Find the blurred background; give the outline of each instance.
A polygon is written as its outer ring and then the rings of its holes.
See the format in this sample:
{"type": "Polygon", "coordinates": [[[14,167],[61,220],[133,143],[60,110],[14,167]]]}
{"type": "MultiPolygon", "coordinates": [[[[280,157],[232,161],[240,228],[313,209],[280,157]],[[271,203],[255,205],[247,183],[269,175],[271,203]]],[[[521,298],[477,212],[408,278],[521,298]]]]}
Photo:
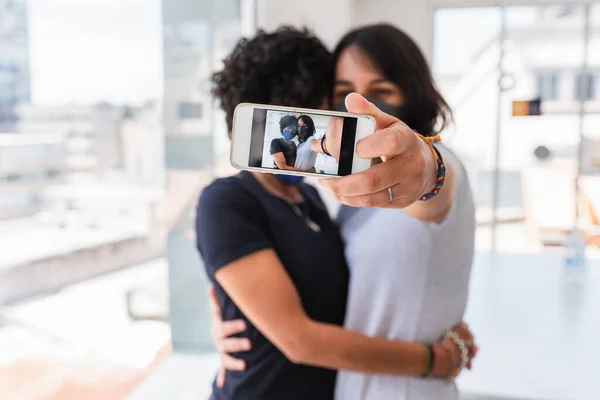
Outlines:
{"type": "Polygon", "coordinates": [[[456,124],[444,136],[466,164],[478,202],[477,252],[466,319],[475,332],[481,351],[472,370],[457,380],[465,399],[598,399],[600,383],[594,374],[600,354],[600,155],[600,3],[592,1],[473,0],[0,0],[0,400],[206,399],[218,362],[210,343],[205,274],[194,244],[193,220],[199,192],[213,177],[230,173],[225,120],[210,96],[209,78],[240,37],[284,24],[309,26],[330,48],[351,27],[385,21],[402,28],[418,42],[431,64],[438,84],[454,109],[456,124]]]}

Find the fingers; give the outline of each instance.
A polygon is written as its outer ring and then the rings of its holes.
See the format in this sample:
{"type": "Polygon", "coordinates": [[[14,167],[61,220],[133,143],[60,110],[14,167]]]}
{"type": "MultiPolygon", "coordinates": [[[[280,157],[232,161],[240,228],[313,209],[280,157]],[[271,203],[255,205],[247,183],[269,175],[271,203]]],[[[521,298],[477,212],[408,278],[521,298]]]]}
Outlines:
{"type": "Polygon", "coordinates": [[[452,328],[452,331],[456,332],[465,342],[472,342],[474,338],[472,333],[469,328],[467,324],[461,322],[452,328]]]}
{"type": "Polygon", "coordinates": [[[234,320],[230,321],[225,321],[221,323],[216,333],[218,337],[223,338],[227,338],[242,332],[246,331],[246,325],[245,321],[241,320],[234,320]]]}
{"type": "Polygon", "coordinates": [[[386,162],[375,165],[365,171],[340,178],[319,180],[319,185],[338,201],[344,204],[355,207],[370,207],[401,208],[410,205],[423,194],[421,172],[406,165],[403,158],[394,158],[386,162]],[[407,169],[402,174],[398,173],[403,167],[407,169]],[[390,204],[390,194],[388,187],[392,192],[392,201],[390,204]]]}
{"type": "Polygon", "coordinates": [[[225,354],[221,355],[222,367],[223,368],[230,371],[244,371],[246,367],[245,361],[243,360],[236,359],[229,355],[225,354]]]}
{"type": "Polygon", "coordinates": [[[208,290],[209,303],[211,311],[213,318],[216,317],[220,320],[221,318],[221,312],[220,308],[215,289],[213,285],[211,285],[208,290]]]}
{"type": "Polygon", "coordinates": [[[392,172],[402,167],[402,160],[391,159],[387,162],[378,164],[371,167],[368,170],[340,178],[319,180],[319,184],[334,197],[350,197],[371,194],[384,190],[397,184],[402,178],[392,172]]]}
{"type": "Polygon", "coordinates": [[[388,208],[403,208],[413,203],[417,199],[413,196],[403,195],[396,196],[396,193],[400,191],[400,187],[404,184],[400,183],[391,187],[392,192],[391,201],[390,200],[390,191],[387,189],[368,194],[355,196],[341,196],[333,194],[332,195],[337,201],[352,207],[362,207],[369,208],[373,207],[388,208]]]}
{"type": "Polygon", "coordinates": [[[397,121],[398,119],[388,114],[384,113],[373,104],[367,100],[361,95],[357,93],[352,93],[346,96],[345,103],[346,107],[350,113],[359,114],[364,114],[373,116],[376,122],[376,129],[379,130],[385,128],[397,121]]]}
{"type": "Polygon", "coordinates": [[[218,388],[223,388],[225,382],[225,378],[226,370],[224,367],[220,367],[219,371],[218,371],[216,379],[216,383],[218,388]]]}
{"type": "Polygon", "coordinates": [[[245,361],[236,359],[226,354],[222,354],[221,359],[221,365],[217,374],[216,383],[218,388],[222,388],[225,384],[226,370],[235,371],[245,371],[246,367],[245,361]]]}
{"type": "Polygon", "coordinates": [[[397,122],[385,128],[365,137],[357,142],[356,151],[359,157],[366,159],[371,159],[379,157],[389,158],[398,155],[405,151],[410,147],[419,148],[414,146],[417,140],[422,140],[402,122],[398,121],[397,122]]]}
{"type": "Polygon", "coordinates": [[[478,346],[475,345],[474,341],[474,337],[472,333],[467,324],[463,323],[455,325],[452,330],[458,334],[460,338],[464,341],[469,353],[469,363],[467,364],[467,368],[470,369],[472,365],[472,359],[477,355],[478,351],[478,346]]]}
{"type": "Polygon", "coordinates": [[[476,356],[478,352],[479,348],[475,345],[473,345],[472,349],[469,349],[470,353],[470,358],[467,368],[470,369],[472,368],[472,361],[476,356]]]}
{"type": "Polygon", "coordinates": [[[225,353],[235,353],[247,351],[251,349],[251,343],[249,339],[243,338],[229,338],[219,341],[219,351],[225,353]]]}

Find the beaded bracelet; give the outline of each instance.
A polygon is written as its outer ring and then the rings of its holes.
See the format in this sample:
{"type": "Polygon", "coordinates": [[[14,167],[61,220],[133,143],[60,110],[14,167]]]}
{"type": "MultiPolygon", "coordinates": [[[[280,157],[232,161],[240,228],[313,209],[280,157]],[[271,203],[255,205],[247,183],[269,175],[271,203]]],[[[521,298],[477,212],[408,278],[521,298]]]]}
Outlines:
{"type": "Polygon", "coordinates": [[[442,141],[439,135],[432,137],[426,137],[418,133],[416,134],[425,141],[429,146],[436,160],[437,166],[437,174],[436,183],[432,191],[428,193],[421,196],[419,200],[421,201],[425,201],[429,200],[437,195],[443,186],[445,181],[446,171],[446,167],[441,156],[439,152],[432,143],[438,141],[442,141]]]}
{"type": "Polygon", "coordinates": [[[468,348],[463,340],[459,336],[456,332],[450,331],[447,331],[444,336],[446,338],[450,338],[455,344],[459,349],[461,359],[459,368],[458,373],[462,370],[468,365],[469,361],[469,352],[468,348]]]}

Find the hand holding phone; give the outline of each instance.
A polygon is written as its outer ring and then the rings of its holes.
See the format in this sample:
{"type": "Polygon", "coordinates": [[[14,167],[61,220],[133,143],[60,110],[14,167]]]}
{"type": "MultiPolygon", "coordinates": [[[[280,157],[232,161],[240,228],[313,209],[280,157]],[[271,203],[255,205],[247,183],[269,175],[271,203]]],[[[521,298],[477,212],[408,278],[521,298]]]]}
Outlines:
{"type": "Polygon", "coordinates": [[[361,139],[373,133],[375,129],[375,120],[370,116],[338,112],[242,103],[235,109],[232,136],[231,162],[234,167],[241,169],[284,174],[315,176],[341,177],[366,170],[371,166],[371,160],[359,157],[356,153],[356,143],[361,139]]]}
{"type": "Polygon", "coordinates": [[[321,179],[320,183],[335,199],[344,204],[355,207],[369,207],[400,208],[419,220],[439,222],[451,207],[454,182],[452,164],[446,162],[446,183],[443,190],[431,201],[415,203],[422,195],[431,191],[435,186],[438,172],[436,159],[429,145],[404,123],[397,118],[383,112],[359,94],[351,93],[346,98],[346,106],[349,111],[372,116],[376,122],[376,132],[357,143],[357,154],[366,159],[381,160],[367,170],[338,179],[321,179]]]}

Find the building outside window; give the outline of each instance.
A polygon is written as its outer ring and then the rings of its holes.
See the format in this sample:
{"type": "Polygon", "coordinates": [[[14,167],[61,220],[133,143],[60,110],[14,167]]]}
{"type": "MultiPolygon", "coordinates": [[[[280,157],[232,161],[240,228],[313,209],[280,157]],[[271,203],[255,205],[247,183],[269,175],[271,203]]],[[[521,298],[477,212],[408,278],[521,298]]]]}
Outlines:
{"type": "Polygon", "coordinates": [[[198,119],[202,118],[203,111],[201,103],[195,103],[185,102],[179,104],[179,120],[190,119],[198,119]]]}
{"type": "Polygon", "coordinates": [[[593,72],[588,74],[585,80],[583,74],[577,74],[575,79],[574,90],[574,100],[581,100],[585,98],[585,100],[592,100],[597,99],[597,93],[596,89],[597,75],[593,72]],[[582,79],[585,83],[583,88],[582,85],[582,79]],[[585,92],[582,92],[584,88],[585,92]]]}
{"type": "Polygon", "coordinates": [[[536,74],[537,95],[543,100],[558,100],[558,86],[559,78],[557,72],[544,72],[536,74]]]}

